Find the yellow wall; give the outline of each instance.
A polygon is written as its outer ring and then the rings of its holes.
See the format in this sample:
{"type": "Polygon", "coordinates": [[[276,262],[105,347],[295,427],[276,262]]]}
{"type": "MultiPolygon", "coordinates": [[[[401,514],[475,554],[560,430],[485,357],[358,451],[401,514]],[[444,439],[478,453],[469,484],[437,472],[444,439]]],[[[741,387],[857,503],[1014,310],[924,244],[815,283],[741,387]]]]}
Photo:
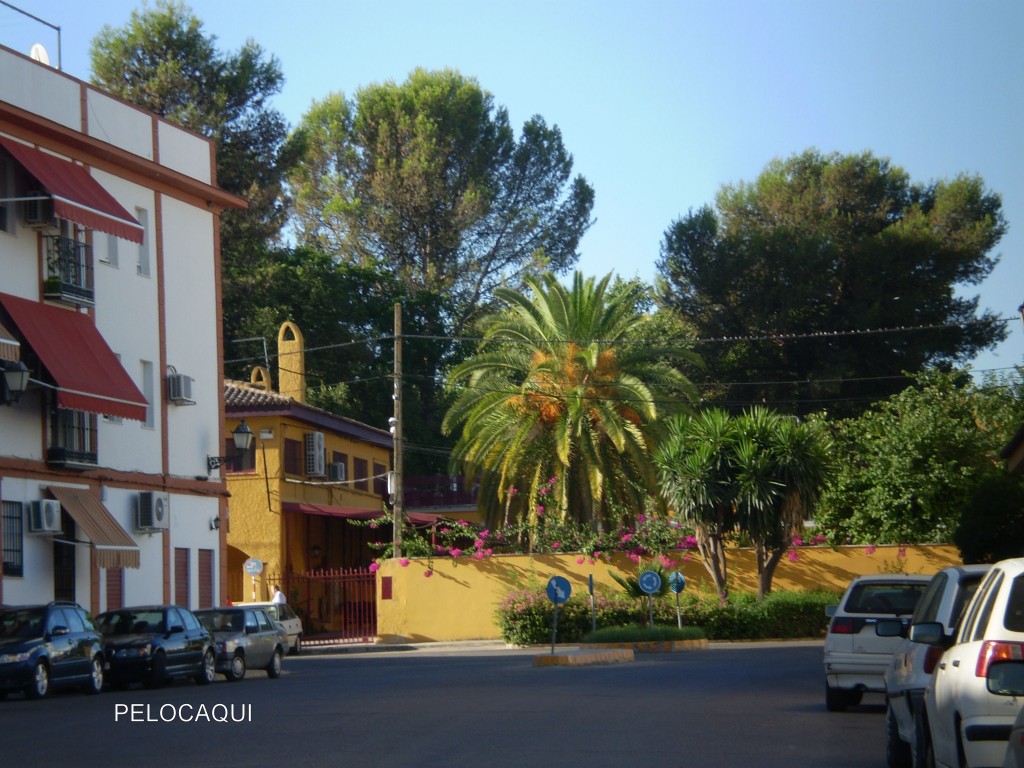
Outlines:
{"type": "MultiPolygon", "coordinates": [[[[432,576],[424,577],[429,562],[422,559],[413,560],[404,568],[397,559],[384,562],[377,574],[378,638],[383,643],[499,639],[500,633],[494,614],[498,603],[512,590],[527,588],[543,589],[552,575],[568,577],[575,593],[587,593],[588,576],[593,575],[596,591],[620,592],[621,588],[609,575],[610,570],[622,574],[635,574],[637,566],[624,555],[616,555],[612,562],[578,563],[579,555],[503,555],[480,560],[440,558],[432,561],[432,576]],[[382,599],[382,579],[391,578],[392,599],[382,599]]],[[[933,573],[944,567],[961,562],[955,547],[906,547],[904,558],[899,558],[899,547],[878,546],[871,554],[864,546],[800,548],[797,561],[782,560],[773,579],[773,590],[844,589],[854,576],[875,573],[933,573]]],[[[730,590],[756,592],[756,567],[752,550],[738,549],[728,551],[730,590]]],[[[697,557],[673,570],[681,570],[687,581],[687,590],[714,592],[712,581],[697,557]]]]}

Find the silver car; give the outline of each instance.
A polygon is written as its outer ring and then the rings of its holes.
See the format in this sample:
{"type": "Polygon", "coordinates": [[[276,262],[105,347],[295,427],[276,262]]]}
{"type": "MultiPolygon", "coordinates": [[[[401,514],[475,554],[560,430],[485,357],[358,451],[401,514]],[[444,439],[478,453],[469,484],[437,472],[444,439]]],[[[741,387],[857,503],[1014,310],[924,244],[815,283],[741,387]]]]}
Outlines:
{"type": "Polygon", "coordinates": [[[301,649],[304,632],[301,620],[293,609],[286,603],[261,602],[243,603],[234,603],[234,605],[246,607],[250,606],[263,608],[271,619],[282,625],[288,634],[290,653],[298,654],[301,649]]]}
{"type": "Polygon", "coordinates": [[[249,667],[265,670],[269,678],[278,678],[282,669],[282,659],[288,644],[287,634],[283,628],[272,620],[262,608],[233,606],[195,611],[195,615],[214,637],[217,654],[216,671],[225,675],[226,679],[233,682],[243,679],[249,667]]]}

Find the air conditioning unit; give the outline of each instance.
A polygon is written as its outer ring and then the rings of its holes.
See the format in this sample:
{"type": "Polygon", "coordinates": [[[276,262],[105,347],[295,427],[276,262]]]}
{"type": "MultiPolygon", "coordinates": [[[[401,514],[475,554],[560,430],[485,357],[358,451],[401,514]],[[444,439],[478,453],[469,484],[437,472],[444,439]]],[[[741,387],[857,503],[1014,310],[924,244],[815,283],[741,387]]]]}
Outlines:
{"type": "Polygon", "coordinates": [[[174,373],[168,375],[168,398],[173,403],[181,405],[191,405],[196,403],[192,398],[192,390],[193,378],[183,374],[174,373]]]}
{"type": "Polygon", "coordinates": [[[59,501],[51,499],[31,501],[29,512],[29,528],[31,533],[57,533],[61,531],[61,506],[59,501]]]}
{"type": "Polygon", "coordinates": [[[321,477],[325,475],[324,433],[320,432],[309,432],[305,434],[305,467],[307,476],[321,477]]]}
{"type": "Polygon", "coordinates": [[[135,525],[135,530],[143,532],[148,532],[169,529],[169,499],[166,494],[153,492],[139,492],[138,497],[135,525]]]}
{"type": "Polygon", "coordinates": [[[329,479],[333,482],[342,482],[347,480],[347,465],[343,462],[336,462],[329,465],[329,479]]]}
{"type": "Polygon", "coordinates": [[[55,224],[52,199],[43,191],[31,191],[26,193],[26,197],[31,198],[23,202],[24,218],[27,226],[42,228],[55,224]]]}

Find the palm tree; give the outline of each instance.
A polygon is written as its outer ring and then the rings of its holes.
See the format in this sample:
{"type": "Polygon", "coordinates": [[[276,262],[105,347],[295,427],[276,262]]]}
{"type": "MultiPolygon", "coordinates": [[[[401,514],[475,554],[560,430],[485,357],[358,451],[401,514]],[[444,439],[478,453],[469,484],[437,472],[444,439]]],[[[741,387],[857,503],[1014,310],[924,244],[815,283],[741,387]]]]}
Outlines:
{"type": "Polygon", "coordinates": [[[686,409],[694,396],[693,386],[676,366],[685,362],[701,364],[690,351],[681,323],[642,313],[646,288],[637,282],[609,284],[610,274],[598,282],[577,272],[569,289],[551,274],[527,279],[528,293],[502,288],[493,293],[504,309],[482,320],[483,340],[476,355],[454,368],[448,383],[457,396],[442,424],[446,435],[461,427],[461,434],[453,451],[453,462],[481,480],[480,502],[492,524],[514,513],[519,522],[535,518],[540,507],[575,521],[596,524],[613,517],[638,513],[653,498],[656,478],[650,456],[653,425],[661,415],[686,409]],[[510,487],[520,492],[511,497],[510,487]]]}
{"type": "Polygon", "coordinates": [[[758,598],[769,594],[775,568],[816,501],[831,468],[827,438],[813,423],[802,422],[758,406],[734,417],[719,409],[704,411],[696,416],[673,419],[668,426],[668,435],[655,454],[662,494],[668,505],[693,523],[697,534],[698,549],[723,601],[728,598],[727,568],[725,543],[729,534],[744,533],[754,546],[758,571],[758,598]]]}

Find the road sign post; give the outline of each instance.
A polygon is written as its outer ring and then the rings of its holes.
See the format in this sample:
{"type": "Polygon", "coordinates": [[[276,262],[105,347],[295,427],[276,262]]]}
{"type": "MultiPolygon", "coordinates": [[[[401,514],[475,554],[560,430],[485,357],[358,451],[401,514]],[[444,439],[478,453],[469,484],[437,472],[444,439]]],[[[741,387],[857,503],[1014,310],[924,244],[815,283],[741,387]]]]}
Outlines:
{"type": "Polygon", "coordinates": [[[256,589],[256,577],[262,573],[264,565],[258,558],[248,558],[243,564],[243,568],[246,573],[250,574],[251,578],[251,585],[252,601],[257,602],[256,589]]]}
{"type": "Polygon", "coordinates": [[[554,606],[552,645],[551,653],[554,655],[557,635],[557,625],[558,621],[559,605],[567,601],[571,594],[571,587],[570,583],[566,578],[559,576],[553,576],[549,581],[547,587],[547,596],[554,606]]]}
{"type": "Polygon", "coordinates": [[[685,578],[681,572],[676,571],[671,574],[669,578],[669,588],[675,595],[677,618],[677,625],[681,630],[683,622],[679,600],[679,595],[685,588],[685,578]]]}
{"type": "Polygon", "coordinates": [[[653,618],[653,596],[661,590],[662,582],[661,576],[655,570],[645,570],[639,575],[638,579],[639,585],[641,590],[648,595],[649,605],[649,627],[653,629],[654,625],[653,618]]]}

